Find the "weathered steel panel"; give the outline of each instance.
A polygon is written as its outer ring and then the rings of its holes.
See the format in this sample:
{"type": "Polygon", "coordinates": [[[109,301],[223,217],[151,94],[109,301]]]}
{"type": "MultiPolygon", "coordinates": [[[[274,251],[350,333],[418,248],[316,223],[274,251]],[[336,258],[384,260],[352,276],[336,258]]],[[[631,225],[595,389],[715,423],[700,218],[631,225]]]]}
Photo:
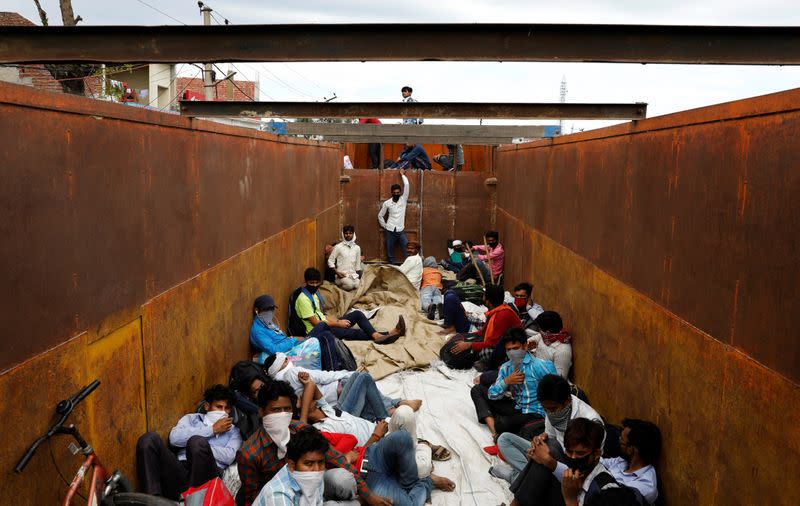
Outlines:
{"type": "Polygon", "coordinates": [[[304,268],[314,264],[316,256],[316,222],[303,221],[254,246],[150,300],[143,307],[144,354],[147,360],[146,377],[148,428],[164,434],[184,414],[193,410],[204,389],[216,383],[226,383],[231,364],[250,355],[249,330],[252,323],[252,303],[260,294],[272,294],[278,306],[276,317],[285,328],[287,303],[290,292],[302,284],[304,268]]]}
{"type": "Polygon", "coordinates": [[[6,341],[0,360],[0,371],[57,344],[111,315],[132,307],[301,220],[313,217],[339,202],[340,147],[313,143],[277,141],[275,136],[70,96],[41,93],[26,87],[1,84],[0,89],[0,159],[7,184],[0,186],[0,210],[6,218],[0,226],[4,239],[0,247],[0,265],[8,285],[1,298],[0,325],[16,339],[6,341]]]}
{"type": "Polygon", "coordinates": [[[784,478],[800,473],[800,414],[786,407],[800,401],[800,387],[691,325],[599,267],[502,210],[498,212],[498,229],[514,247],[507,258],[507,279],[534,281],[534,298],[547,309],[558,310],[573,337],[574,381],[586,390],[595,408],[613,424],[628,416],[654,421],[663,433],[663,454],[657,466],[662,504],[697,504],[710,505],[783,503],[800,492],[800,482],[784,478]],[[705,469],[719,469],[723,472],[698,473],[697,461],[700,454],[705,469]]]}
{"type": "Polygon", "coordinates": [[[800,380],[800,351],[794,332],[800,325],[800,293],[800,266],[794,261],[800,253],[800,202],[796,197],[800,188],[800,177],[794,168],[800,158],[800,147],[793,141],[800,132],[800,92],[791,91],[601,130],[513,148],[499,148],[497,155],[498,195],[499,207],[633,287],[720,341],[732,344],[759,361],[794,380],[800,380]]]}

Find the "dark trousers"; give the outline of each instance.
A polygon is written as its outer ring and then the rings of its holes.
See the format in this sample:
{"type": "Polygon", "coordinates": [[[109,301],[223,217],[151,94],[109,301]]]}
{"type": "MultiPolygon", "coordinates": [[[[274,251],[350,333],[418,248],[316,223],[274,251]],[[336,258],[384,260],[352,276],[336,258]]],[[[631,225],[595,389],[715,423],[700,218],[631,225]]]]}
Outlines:
{"type": "Polygon", "coordinates": [[[347,329],[332,327],[330,329],[334,336],[344,340],[372,340],[372,336],[376,331],[362,311],[353,311],[339,318],[348,321],[353,325],[347,329]],[[360,328],[352,328],[357,325],[360,328]]]}
{"type": "Polygon", "coordinates": [[[443,297],[443,311],[444,327],[455,327],[456,332],[463,334],[469,332],[470,324],[459,298],[453,291],[446,291],[443,297]]]}
{"type": "Polygon", "coordinates": [[[191,487],[199,486],[216,477],[221,476],[207,439],[200,436],[192,436],[187,443],[186,461],[179,461],[176,455],[169,449],[160,436],[152,432],[148,432],[139,438],[136,449],[137,465],[137,470],[142,491],[148,494],[162,496],[172,500],[179,500],[181,493],[191,487]]]}
{"type": "Polygon", "coordinates": [[[316,337],[320,345],[322,370],[333,371],[341,370],[341,368],[335,343],[335,335],[331,332],[331,328],[324,322],[320,322],[308,333],[308,337],[316,337]]]}
{"type": "Polygon", "coordinates": [[[398,232],[393,232],[388,230],[384,230],[385,240],[388,262],[393,264],[395,261],[394,250],[396,244],[399,244],[403,255],[403,259],[405,259],[405,253],[408,242],[406,235],[404,231],[398,232]]]}
{"type": "Polygon", "coordinates": [[[457,281],[465,281],[470,278],[476,280],[479,284],[481,281],[481,275],[482,275],[484,284],[491,284],[491,274],[486,264],[482,261],[476,258],[475,263],[469,262],[457,273],[457,281]],[[479,270],[481,274],[479,274],[476,265],[479,270]]]}
{"type": "Polygon", "coordinates": [[[517,434],[522,427],[527,423],[537,419],[541,419],[543,417],[535,413],[528,414],[522,413],[516,409],[516,404],[514,400],[510,398],[504,397],[498,400],[489,399],[488,394],[488,387],[479,384],[472,387],[471,392],[471,397],[475,406],[478,419],[482,424],[488,416],[494,418],[496,434],[501,434],[507,432],[517,434]]]}
{"type": "Polygon", "coordinates": [[[376,143],[368,143],[368,150],[369,156],[371,163],[372,169],[378,169],[380,165],[380,144],[376,143]]]}
{"type": "MultiPolygon", "coordinates": [[[[522,506],[561,506],[565,504],[561,491],[561,485],[550,470],[534,461],[529,462],[511,486],[511,491],[522,506]]],[[[564,456],[559,443],[548,439],[548,444],[552,456],[558,461],[563,461],[564,456]]]]}

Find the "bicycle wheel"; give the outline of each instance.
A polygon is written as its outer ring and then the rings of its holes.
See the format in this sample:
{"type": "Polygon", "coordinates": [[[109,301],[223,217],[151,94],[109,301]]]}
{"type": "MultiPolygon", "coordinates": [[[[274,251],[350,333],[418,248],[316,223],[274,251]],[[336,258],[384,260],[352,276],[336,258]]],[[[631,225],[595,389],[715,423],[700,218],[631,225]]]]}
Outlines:
{"type": "Polygon", "coordinates": [[[105,503],[109,506],[175,506],[179,503],[161,497],[140,493],[125,492],[115,494],[106,498],[105,503]]]}

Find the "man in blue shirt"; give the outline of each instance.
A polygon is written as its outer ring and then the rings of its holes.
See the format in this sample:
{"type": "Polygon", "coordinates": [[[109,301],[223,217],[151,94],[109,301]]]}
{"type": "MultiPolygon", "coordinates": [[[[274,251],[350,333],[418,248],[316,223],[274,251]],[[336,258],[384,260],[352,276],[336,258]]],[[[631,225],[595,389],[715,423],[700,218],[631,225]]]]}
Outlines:
{"type": "Polygon", "coordinates": [[[635,419],[623,419],[622,424],[623,429],[620,439],[620,447],[623,457],[609,458],[602,458],[601,462],[609,471],[618,483],[633,489],[644,498],[647,503],[654,504],[658,496],[656,472],[654,466],[659,457],[661,446],[661,434],[659,428],[651,422],[635,419]]]}
{"type": "Polygon", "coordinates": [[[221,476],[221,471],[233,462],[237,452],[243,443],[238,429],[234,426],[229,415],[233,394],[228,388],[218,384],[205,391],[204,413],[193,413],[183,416],[171,431],[169,437],[169,443],[179,449],[177,456],[170,450],[160,436],[153,432],[145,433],[136,444],[137,468],[142,491],[148,494],[161,496],[178,501],[181,493],[190,487],[197,487],[216,477],[221,476]]]}
{"type": "Polygon", "coordinates": [[[540,379],[549,374],[556,374],[554,363],[535,358],[525,350],[527,336],[522,328],[511,328],[503,337],[503,342],[509,360],[500,367],[497,379],[489,388],[479,384],[472,388],[471,394],[479,420],[488,426],[494,437],[505,432],[517,433],[525,424],[537,419],[543,419],[544,411],[537,397],[537,387],[540,379]],[[505,397],[506,392],[511,392],[512,400],[505,397]]]}

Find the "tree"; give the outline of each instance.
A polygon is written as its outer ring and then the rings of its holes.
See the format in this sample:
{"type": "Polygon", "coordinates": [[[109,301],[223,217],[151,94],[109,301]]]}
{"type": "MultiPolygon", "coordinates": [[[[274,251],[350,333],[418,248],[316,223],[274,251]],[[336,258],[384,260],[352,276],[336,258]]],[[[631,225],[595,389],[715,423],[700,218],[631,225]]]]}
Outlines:
{"type": "MultiPolygon", "coordinates": [[[[61,85],[64,92],[74,94],[85,95],[85,85],[84,78],[96,75],[100,67],[94,64],[44,64],[44,66],[59,83],[61,85]]],[[[75,26],[82,20],[82,16],[75,16],[73,8],[70,0],[59,0],[63,26],[75,26]]],[[[39,0],[33,0],[36,6],[43,26],[49,26],[48,14],[42,8],[39,0]]]]}

